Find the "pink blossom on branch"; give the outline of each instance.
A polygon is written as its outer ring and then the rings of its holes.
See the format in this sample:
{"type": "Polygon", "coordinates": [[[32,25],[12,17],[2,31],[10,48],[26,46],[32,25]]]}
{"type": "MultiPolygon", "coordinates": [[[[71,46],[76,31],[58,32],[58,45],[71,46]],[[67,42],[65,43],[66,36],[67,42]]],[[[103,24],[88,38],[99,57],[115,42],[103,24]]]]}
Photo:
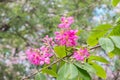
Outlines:
{"type": "Polygon", "coordinates": [[[42,40],[44,44],[45,44],[50,47],[50,46],[54,46],[55,43],[54,42],[52,38],[50,38],[47,34],[42,40]]]}
{"type": "Polygon", "coordinates": [[[87,49],[88,48],[80,48],[80,49],[74,52],[73,57],[74,58],[79,61],[82,61],[90,55],[87,49]]]}
{"type": "Polygon", "coordinates": [[[27,58],[31,63],[35,65],[39,65],[41,60],[41,57],[39,49],[35,49],[31,48],[29,49],[27,49],[26,52],[27,58]]]}
{"type": "Polygon", "coordinates": [[[48,48],[45,47],[42,47],[41,49],[33,49],[33,48],[30,48],[30,49],[26,50],[27,59],[30,61],[32,64],[34,64],[34,65],[43,65],[43,64],[50,64],[50,57],[54,54],[51,53],[48,51],[48,48]],[[45,48],[45,49],[42,48],[45,48]],[[46,50],[45,50],[46,49],[46,50]],[[45,51],[44,50],[45,50],[45,51]]]}
{"type": "Polygon", "coordinates": [[[51,46],[55,45],[54,44],[53,40],[51,39],[53,38],[49,38],[48,35],[44,38],[42,39],[44,40],[42,40],[44,44],[44,46],[42,46],[38,49],[35,49],[31,48],[27,50],[26,51],[27,58],[32,64],[37,65],[50,64],[50,57],[53,56],[52,52],[53,54],[53,50],[51,46]]]}
{"type": "Polygon", "coordinates": [[[72,23],[74,22],[74,18],[72,17],[66,17],[68,18],[64,17],[61,17],[61,23],[57,26],[60,28],[69,28],[72,23]]]}
{"type": "Polygon", "coordinates": [[[55,32],[55,36],[56,34],[55,39],[55,40],[58,45],[60,45],[64,46],[64,45],[68,47],[72,47],[77,45],[77,42],[78,36],[75,34],[79,31],[75,30],[67,30],[65,31],[59,32],[55,32]]]}

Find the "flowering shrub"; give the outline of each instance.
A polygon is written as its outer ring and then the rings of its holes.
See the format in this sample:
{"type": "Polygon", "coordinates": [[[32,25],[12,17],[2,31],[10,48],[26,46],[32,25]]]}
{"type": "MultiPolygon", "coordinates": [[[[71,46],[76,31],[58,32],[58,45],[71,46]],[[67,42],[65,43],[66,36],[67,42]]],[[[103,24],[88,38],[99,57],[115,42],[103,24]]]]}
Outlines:
{"type": "MultiPolygon", "coordinates": [[[[105,79],[106,79],[106,73],[104,69],[99,65],[95,62],[98,61],[107,64],[109,63],[104,57],[92,55],[90,54],[90,50],[92,50],[96,48],[101,47],[107,52],[110,52],[114,50],[114,45],[110,39],[108,38],[100,38],[103,32],[100,32],[99,35],[95,32],[91,32],[93,33],[88,37],[87,44],[91,46],[95,45],[97,46],[91,47],[80,47],[78,43],[78,37],[79,37],[77,33],[79,32],[78,30],[74,30],[70,27],[74,21],[74,18],[72,17],[63,17],[61,18],[61,22],[58,26],[59,29],[60,30],[55,32],[55,37],[53,38],[49,38],[48,35],[44,38],[42,39],[43,45],[39,48],[30,48],[26,50],[27,59],[28,59],[31,64],[39,66],[42,66],[43,68],[34,73],[29,76],[24,78],[24,79],[32,77],[31,76],[39,73],[39,75],[36,75],[37,77],[42,76],[44,75],[40,75],[42,73],[45,73],[51,75],[57,79],[58,80],[76,80],[80,79],[87,80],[92,80],[92,79],[91,75],[95,74],[99,77],[105,79]],[[99,38],[101,39],[97,40],[95,39],[99,38]],[[97,35],[95,36],[93,38],[93,35],[97,35]],[[96,45],[98,44],[98,41],[100,45],[96,45]],[[56,66],[56,69],[53,69],[55,68],[56,66]],[[40,73],[38,72],[42,72],[40,73]],[[61,64],[62,63],[64,64],[61,64]],[[53,67],[54,65],[54,68],[53,67]]],[[[103,25],[96,27],[94,30],[98,31],[100,28],[100,30],[104,28],[108,29],[112,27],[111,25],[107,24],[103,24],[103,25]]],[[[120,40],[120,37],[116,36],[110,36],[114,43],[115,41],[115,46],[119,48],[119,45],[117,45],[116,39],[120,40]]],[[[105,34],[107,31],[104,31],[105,34]]],[[[115,32],[111,32],[112,34],[115,32]]]]}
{"type": "MultiPolygon", "coordinates": [[[[39,48],[41,49],[32,49],[32,48],[27,50],[26,53],[28,57],[28,59],[32,64],[39,65],[43,65],[44,63],[49,64],[50,62],[50,58],[52,55],[54,51],[53,50],[51,47],[54,47],[55,44],[56,43],[56,45],[60,46],[73,47],[77,45],[78,36],[77,35],[78,30],[74,30],[70,29],[70,26],[74,21],[73,17],[67,17],[69,18],[63,17],[61,19],[61,24],[58,25],[61,30],[57,32],[55,32],[55,43],[52,38],[49,38],[48,35],[42,40],[44,44],[45,45],[39,48]]],[[[78,59],[79,55],[78,54],[80,53],[75,52],[74,54],[74,58],[76,58],[76,60],[82,60],[85,58],[82,58],[86,56],[84,55],[88,55],[86,48],[85,50],[81,51],[80,49],[81,53],[80,51],[81,56],[80,54],[81,59],[78,59]]]]}

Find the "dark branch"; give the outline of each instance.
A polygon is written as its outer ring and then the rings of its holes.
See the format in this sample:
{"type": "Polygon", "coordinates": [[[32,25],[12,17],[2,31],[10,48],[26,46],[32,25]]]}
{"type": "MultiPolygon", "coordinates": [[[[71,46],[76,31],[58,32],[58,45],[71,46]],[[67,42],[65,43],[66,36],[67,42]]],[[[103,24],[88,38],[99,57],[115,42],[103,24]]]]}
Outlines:
{"type": "Polygon", "coordinates": [[[101,46],[99,45],[96,46],[89,49],[92,50],[97,48],[101,46]]]}

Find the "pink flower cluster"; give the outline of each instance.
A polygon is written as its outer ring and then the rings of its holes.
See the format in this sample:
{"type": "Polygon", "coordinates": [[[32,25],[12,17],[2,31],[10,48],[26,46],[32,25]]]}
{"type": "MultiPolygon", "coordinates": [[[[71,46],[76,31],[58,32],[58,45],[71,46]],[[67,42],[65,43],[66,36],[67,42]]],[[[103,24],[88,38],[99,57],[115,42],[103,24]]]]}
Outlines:
{"type": "Polygon", "coordinates": [[[80,48],[79,50],[74,52],[73,57],[74,58],[79,61],[80,59],[82,61],[90,55],[87,49],[88,48],[80,48]]]}
{"type": "Polygon", "coordinates": [[[49,47],[54,46],[55,43],[54,43],[53,39],[48,37],[48,35],[47,35],[42,39],[44,40],[42,40],[45,45],[49,47]]]}
{"type": "MultiPolygon", "coordinates": [[[[31,48],[27,50],[26,51],[27,57],[30,62],[35,65],[43,65],[44,63],[49,64],[50,62],[50,58],[52,55],[53,54],[45,53],[45,51],[40,51],[43,49],[39,50],[41,49],[35,49],[31,48]]],[[[47,50],[45,47],[43,50],[46,49],[47,50]]]]}
{"type": "MultiPolygon", "coordinates": [[[[27,50],[26,49],[26,54],[28,59],[32,64],[37,65],[50,64],[50,57],[54,56],[53,55],[52,53],[54,53],[54,49],[53,48],[55,44],[55,43],[59,46],[73,47],[77,45],[78,36],[77,35],[78,30],[72,30],[70,27],[71,25],[74,21],[73,17],[63,17],[61,18],[61,22],[58,26],[60,29],[61,27],[60,31],[55,32],[55,41],[54,43],[53,39],[48,37],[48,35],[44,38],[42,40],[44,45],[38,49],[35,49],[31,48],[27,50]]],[[[87,49],[85,48],[80,48],[80,50],[74,51],[73,58],[74,58],[79,61],[80,60],[82,61],[89,56],[89,53],[87,49]]]]}
{"type": "Polygon", "coordinates": [[[27,58],[32,64],[37,65],[50,64],[50,57],[52,57],[53,53],[52,55],[53,51],[53,48],[52,50],[51,45],[54,45],[54,41],[53,43],[52,38],[49,38],[47,35],[43,40],[43,41],[45,45],[41,47],[39,48],[41,49],[35,49],[31,48],[27,50],[26,51],[27,58]]]}
{"type": "Polygon", "coordinates": [[[69,18],[63,17],[61,17],[61,23],[57,26],[60,28],[69,28],[72,23],[74,22],[74,18],[72,17],[67,17],[69,18]]]}
{"type": "Polygon", "coordinates": [[[67,31],[59,32],[55,32],[55,36],[56,34],[55,38],[56,42],[58,45],[62,45],[63,46],[64,45],[68,47],[76,46],[77,45],[77,41],[78,37],[77,34],[76,36],[77,30],[65,30],[67,31]]]}
{"type": "Polygon", "coordinates": [[[77,30],[73,30],[69,28],[74,21],[74,18],[73,17],[69,17],[65,18],[67,17],[62,17],[61,19],[61,23],[57,26],[62,29],[60,30],[62,31],[56,32],[55,33],[55,42],[59,45],[70,47],[76,46],[77,45],[77,41],[78,37],[76,34],[78,31],[77,30]]]}

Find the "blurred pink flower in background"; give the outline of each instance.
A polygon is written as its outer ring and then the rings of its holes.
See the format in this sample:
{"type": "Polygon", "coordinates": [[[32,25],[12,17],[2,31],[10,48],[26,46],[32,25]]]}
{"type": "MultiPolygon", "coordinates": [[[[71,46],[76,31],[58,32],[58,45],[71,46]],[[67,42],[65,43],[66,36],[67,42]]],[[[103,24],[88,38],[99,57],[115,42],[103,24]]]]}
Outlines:
{"type": "Polygon", "coordinates": [[[64,45],[68,47],[76,46],[77,44],[78,35],[77,37],[76,33],[79,31],[75,30],[67,30],[65,31],[59,32],[55,32],[55,36],[56,34],[55,39],[55,40],[58,45],[64,45]]]}
{"type": "Polygon", "coordinates": [[[82,61],[90,55],[87,49],[88,48],[80,48],[79,50],[74,52],[73,57],[74,58],[79,61],[80,59],[82,61]]]}
{"type": "Polygon", "coordinates": [[[66,17],[68,18],[64,17],[61,17],[61,23],[57,26],[60,28],[69,28],[72,23],[74,22],[74,18],[72,17],[66,17]]]}

